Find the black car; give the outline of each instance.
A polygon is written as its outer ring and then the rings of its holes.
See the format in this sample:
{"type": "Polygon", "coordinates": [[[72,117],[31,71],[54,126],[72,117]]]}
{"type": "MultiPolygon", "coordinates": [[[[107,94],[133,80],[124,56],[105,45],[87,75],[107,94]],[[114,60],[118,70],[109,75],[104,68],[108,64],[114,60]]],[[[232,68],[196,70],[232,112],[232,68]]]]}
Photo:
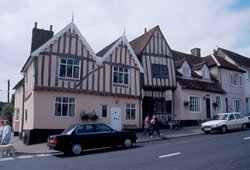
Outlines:
{"type": "Polygon", "coordinates": [[[106,147],[111,146],[109,147],[114,147],[120,145],[121,145],[126,148],[130,148],[131,147],[133,143],[135,143],[137,138],[135,133],[134,132],[126,131],[117,131],[106,125],[102,123],[84,123],[80,124],[75,124],[66,129],[60,134],[56,135],[52,135],[48,137],[48,141],[47,146],[51,149],[61,151],[67,154],[71,153],[75,155],[77,155],[81,153],[83,149],[88,149],[106,147]]]}

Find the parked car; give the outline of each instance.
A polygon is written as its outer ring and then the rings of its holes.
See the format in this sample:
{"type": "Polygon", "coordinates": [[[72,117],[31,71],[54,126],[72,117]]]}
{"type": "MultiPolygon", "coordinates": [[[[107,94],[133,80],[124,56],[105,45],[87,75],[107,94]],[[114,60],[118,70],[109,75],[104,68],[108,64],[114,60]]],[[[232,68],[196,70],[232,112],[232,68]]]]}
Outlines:
{"type": "Polygon", "coordinates": [[[98,148],[105,147],[109,147],[107,146],[114,147],[120,145],[121,145],[125,148],[129,148],[135,143],[137,138],[135,133],[134,132],[126,131],[117,131],[106,125],[102,123],[82,123],[80,124],[74,124],[72,125],[68,128],[64,130],[61,134],[48,136],[48,140],[47,145],[50,149],[61,151],[67,154],[72,154],[77,155],[81,153],[84,149],[98,148]]]}
{"type": "Polygon", "coordinates": [[[221,113],[216,116],[216,120],[213,120],[205,122],[201,124],[201,130],[206,134],[211,133],[209,132],[214,131],[216,130],[222,132],[220,133],[225,133],[229,130],[233,130],[238,129],[245,130],[247,125],[249,122],[249,121],[248,117],[244,117],[242,114],[238,113],[221,113]]]}

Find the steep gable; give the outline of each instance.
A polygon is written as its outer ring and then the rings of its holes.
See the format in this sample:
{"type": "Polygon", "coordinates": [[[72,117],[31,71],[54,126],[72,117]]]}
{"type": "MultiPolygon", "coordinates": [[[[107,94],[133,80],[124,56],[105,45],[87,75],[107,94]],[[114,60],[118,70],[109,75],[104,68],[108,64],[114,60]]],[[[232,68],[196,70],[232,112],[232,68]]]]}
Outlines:
{"type": "Polygon", "coordinates": [[[31,55],[32,57],[37,56],[52,44],[56,41],[62,36],[70,30],[71,34],[72,33],[74,32],[77,36],[78,34],[79,38],[81,41],[86,47],[86,48],[94,58],[96,60],[98,60],[94,52],[90,46],[81,33],[76,26],[73,21],[70,23],[60,31],[54,36],[41,46],[31,53],[31,55]]]}
{"type": "Polygon", "coordinates": [[[142,53],[148,53],[166,55],[172,58],[172,56],[171,50],[164,36],[161,31],[159,26],[157,26],[135,39],[130,42],[131,45],[136,54],[138,55],[142,53]],[[158,44],[158,48],[155,48],[156,44],[158,44]]]}

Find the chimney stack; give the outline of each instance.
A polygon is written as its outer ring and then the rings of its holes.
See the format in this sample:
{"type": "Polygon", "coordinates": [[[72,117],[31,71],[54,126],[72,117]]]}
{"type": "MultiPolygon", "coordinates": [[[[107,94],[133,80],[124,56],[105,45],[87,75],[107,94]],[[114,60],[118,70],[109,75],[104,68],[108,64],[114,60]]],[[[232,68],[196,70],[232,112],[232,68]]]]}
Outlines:
{"type": "Polygon", "coordinates": [[[54,33],[52,30],[52,25],[50,25],[50,29],[48,30],[40,29],[36,26],[38,26],[38,24],[36,21],[34,24],[34,27],[32,31],[31,49],[31,53],[32,52],[48,41],[49,39],[53,37],[54,33]]]}
{"type": "Polygon", "coordinates": [[[191,55],[198,56],[196,57],[201,57],[201,49],[199,48],[194,48],[189,51],[191,51],[191,55]]]}
{"type": "Polygon", "coordinates": [[[53,27],[54,26],[50,25],[50,31],[52,31],[53,27]]]}
{"type": "Polygon", "coordinates": [[[147,31],[147,28],[144,28],[144,33],[148,32],[147,31]]]}
{"type": "Polygon", "coordinates": [[[34,24],[34,28],[37,28],[37,24],[39,23],[35,22],[34,24]]]}

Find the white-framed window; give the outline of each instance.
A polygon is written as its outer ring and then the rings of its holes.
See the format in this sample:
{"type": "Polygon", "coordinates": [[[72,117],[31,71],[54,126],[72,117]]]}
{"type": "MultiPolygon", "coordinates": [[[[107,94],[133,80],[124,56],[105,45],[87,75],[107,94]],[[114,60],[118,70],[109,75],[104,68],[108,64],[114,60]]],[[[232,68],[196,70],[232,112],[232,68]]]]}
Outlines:
{"type": "Polygon", "coordinates": [[[113,78],[112,76],[113,84],[121,85],[125,85],[128,86],[130,83],[130,70],[127,68],[122,67],[118,66],[113,66],[113,78]]]}
{"type": "Polygon", "coordinates": [[[54,116],[59,117],[74,117],[75,115],[75,98],[61,97],[55,97],[55,105],[54,116]]]}
{"type": "Polygon", "coordinates": [[[216,108],[215,108],[217,113],[222,113],[222,98],[223,97],[219,96],[214,97],[216,98],[216,104],[217,104],[216,108]]]}
{"type": "Polygon", "coordinates": [[[75,79],[79,79],[80,77],[80,60],[67,58],[60,58],[59,63],[59,78],[64,78],[75,79]]]}
{"type": "Polygon", "coordinates": [[[242,109],[242,104],[241,99],[232,99],[233,111],[234,112],[241,112],[242,111],[241,107],[242,109]]]}
{"type": "Polygon", "coordinates": [[[190,96],[189,97],[189,108],[190,112],[195,113],[200,113],[201,111],[201,97],[199,96],[192,95],[190,96]]]}
{"type": "Polygon", "coordinates": [[[126,104],[126,120],[135,120],[136,118],[136,104],[126,104]]]}
{"type": "Polygon", "coordinates": [[[191,77],[191,75],[190,68],[188,67],[183,67],[182,72],[183,72],[183,76],[186,77],[191,77]]]}
{"type": "Polygon", "coordinates": [[[210,74],[209,70],[202,70],[202,77],[206,79],[210,79],[210,74]]]}
{"type": "Polygon", "coordinates": [[[242,75],[241,75],[234,73],[230,73],[230,84],[235,87],[242,87],[242,75]]]}
{"type": "Polygon", "coordinates": [[[15,115],[14,119],[15,121],[19,121],[20,114],[20,110],[21,109],[17,108],[15,110],[15,115]]]}

